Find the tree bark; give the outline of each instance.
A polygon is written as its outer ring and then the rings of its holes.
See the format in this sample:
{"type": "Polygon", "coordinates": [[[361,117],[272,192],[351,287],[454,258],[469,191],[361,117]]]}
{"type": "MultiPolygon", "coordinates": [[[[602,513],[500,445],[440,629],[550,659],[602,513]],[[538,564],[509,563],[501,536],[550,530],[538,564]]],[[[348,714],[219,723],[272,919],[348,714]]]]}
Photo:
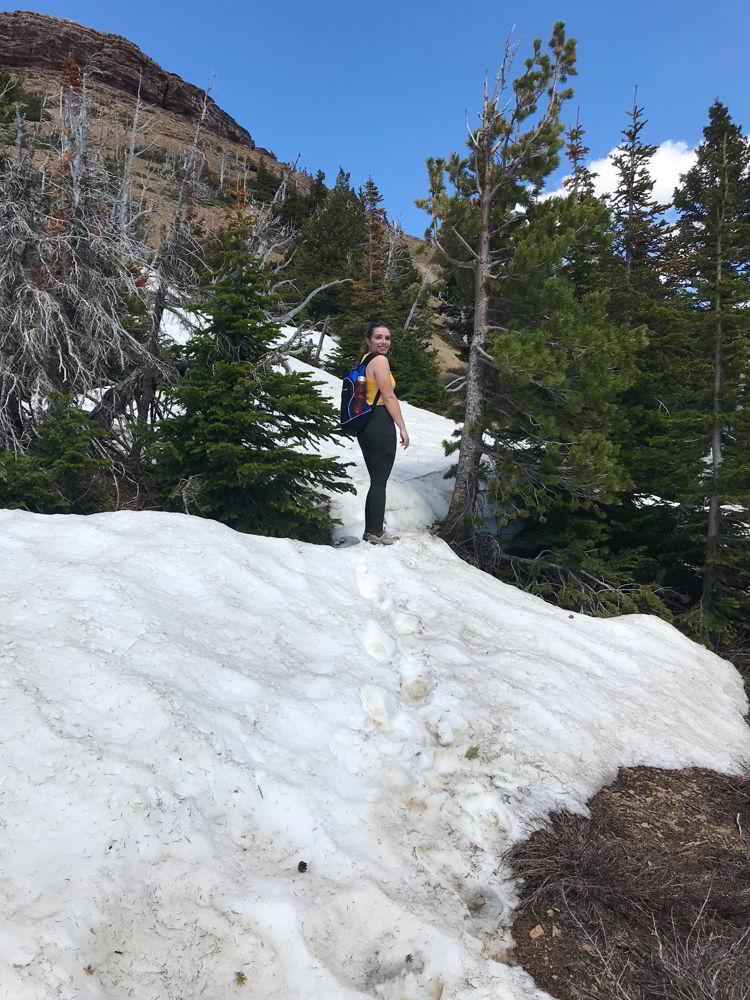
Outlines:
{"type": "Polygon", "coordinates": [[[721,512],[719,493],[720,470],[723,458],[722,447],[721,399],[723,387],[723,358],[722,325],[720,309],[720,300],[717,296],[716,310],[717,316],[715,325],[713,409],[713,421],[711,439],[711,488],[709,503],[706,547],[701,604],[705,607],[710,605],[715,585],[720,532],[721,512]]]}
{"type": "Polygon", "coordinates": [[[460,530],[459,526],[466,523],[476,510],[479,468],[481,457],[481,421],[485,406],[485,366],[481,354],[486,349],[489,321],[489,296],[488,281],[490,270],[490,224],[492,205],[492,194],[485,171],[485,179],[480,196],[480,210],[481,224],[477,258],[474,265],[475,281],[475,305],[473,331],[466,380],[466,406],[454,489],[447,519],[448,530],[452,533],[460,530]]]}
{"type": "MultiPolygon", "coordinates": [[[[707,607],[711,604],[716,577],[721,511],[719,492],[720,471],[723,458],[722,423],[720,415],[722,411],[723,375],[723,348],[721,306],[721,295],[718,291],[715,304],[714,346],[713,418],[711,436],[711,484],[710,488],[706,545],[701,602],[702,606],[707,607]]],[[[717,241],[717,282],[721,275],[721,235],[717,241]]]]}
{"type": "Polygon", "coordinates": [[[701,602],[702,608],[710,607],[716,582],[721,516],[719,489],[721,468],[723,457],[723,422],[721,416],[723,409],[722,402],[724,379],[721,281],[722,277],[722,226],[726,217],[727,177],[727,144],[725,135],[723,146],[723,157],[722,161],[724,188],[721,212],[717,227],[716,248],[716,292],[714,306],[714,375],[712,409],[713,417],[711,433],[711,485],[710,489],[706,545],[701,602]]]}

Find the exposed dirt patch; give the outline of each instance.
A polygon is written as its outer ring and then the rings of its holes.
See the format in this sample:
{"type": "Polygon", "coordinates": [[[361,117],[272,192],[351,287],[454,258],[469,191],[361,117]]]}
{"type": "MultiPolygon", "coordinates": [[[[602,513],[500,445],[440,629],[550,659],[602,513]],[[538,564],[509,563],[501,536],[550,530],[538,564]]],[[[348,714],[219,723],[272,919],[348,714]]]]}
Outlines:
{"type": "Polygon", "coordinates": [[[549,825],[509,852],[508,860],[522,883],[522,898],[514,924],[515,958],[543,989],[562,1000],[646,1000],[651,997],[666,1000],[745,1000],[750,997],[750,776],[732,777],[697,768],[673,771],[641,767],[622,770],[614,784],[601,790],[590,802],[591,819],[564,813],[554,814],[549,825]]]}

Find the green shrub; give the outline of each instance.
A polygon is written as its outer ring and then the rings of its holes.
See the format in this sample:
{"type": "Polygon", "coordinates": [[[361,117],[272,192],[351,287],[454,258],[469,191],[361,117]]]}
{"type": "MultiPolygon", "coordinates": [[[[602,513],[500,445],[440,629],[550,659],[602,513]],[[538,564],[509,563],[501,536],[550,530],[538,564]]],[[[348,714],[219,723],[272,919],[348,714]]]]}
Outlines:
{"type": "Polygon", "coordinates": [[[110,466],[110,462],[94,455],[94,443],[105,435],[104,430],[93,423],[85,412],[74,406],[68,397],[60,396],[50,400],[50,408],[40,428],[39,436],[25,453],[0,452],[0,507],[43,513],[87,514],[113,508],[111,500],[102,488],[103,474],[110,466]]]}

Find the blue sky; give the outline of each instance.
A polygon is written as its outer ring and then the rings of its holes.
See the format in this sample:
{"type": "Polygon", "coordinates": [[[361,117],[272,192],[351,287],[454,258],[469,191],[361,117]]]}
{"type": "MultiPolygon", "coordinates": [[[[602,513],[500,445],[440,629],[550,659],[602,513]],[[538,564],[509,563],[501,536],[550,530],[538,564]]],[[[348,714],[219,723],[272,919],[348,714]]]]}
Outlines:
{"type": "MultiPolygon", "coordinates": [[[[283,160],[295,160],[312,171],[322,168],[331,184],[341,164],[358,186],[371,173],[382,191],[387,209],[410,232],[421,235],[428,218],[413,205],[425,192],[425,158],[463,148],[466,125],[479,107],[484,70],[496,71],[507,34],[513,29],[523,57],[536,35],[546,40],[556,18],[566,21],[568,33],[579,41],[576,95],[564,113],[569,121],[580,107],[592,159],[603,158],[617,142],[636,84],[649,121],[645,138],[651,143],[685,143],[688,150],[699,142],[709,105],[717,95],[746,129],[750,124],[750,89],[747,84],[747,55],[750,44],[750,2],[746,0],[632,0],[626,5],[597,0],[537,0],[535,4],[480,0],[461,6],[441,0],[382,0],[377,4],[348,0],[272,0],[244,2],[181,0],[131,0],[127,3],[49,0],[34,9],[126,36],[165,68],[202,87],[215,77],[215,100],[250,131],[258,145],[269,147],[283,160]]],[[[686,148],[667,146],[659,163],[667,190],[688,162],[686,148]]],[[[0,7],[1,11],[17,10],[18,2],[0,7]]]]}

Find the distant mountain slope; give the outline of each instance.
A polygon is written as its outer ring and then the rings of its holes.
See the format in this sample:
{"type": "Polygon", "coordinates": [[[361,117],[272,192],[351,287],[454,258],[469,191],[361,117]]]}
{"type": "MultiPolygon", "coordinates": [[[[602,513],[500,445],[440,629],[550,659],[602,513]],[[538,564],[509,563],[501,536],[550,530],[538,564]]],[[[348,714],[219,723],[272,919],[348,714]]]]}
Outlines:
{"type": "MultiPolygon", "coordinates": [[[[69,20],[30,11],[0,12],[0,66],[19,71],[35,71],[40,75],[58,76],[68,55],[72,55],[80,66],[91,64],[96,70],[97,84],[104,84],[134,98],[140,88],[142,98],[148,104],[194,121],[202,105],[203,93],[198,87],[163,69],[130,41],[120,36],[98,31],[69,20]]],[[[208,131],[232,142],[255,149],[255,144],[249,132],[209,98],[209,105],[205,124],[208,131]]],[[[274,154],[264,150],[265,154],[275,159],[274,154]]]]}
{"type": "MultiPolygon", "coordinates": [[[[181,156],[191,144],[204,100],[204,91],[162,68],[135,45],[121,36],[103,33],[68,20],[28,11],[0,13],[0,67],[17,77],[26,93],[42,102],[41,123],[33,125],[31,143],[43,145],[59,113],[59,92],[65,60],[70,55],[78,66],[91,68],[91,120],[93,129],[114,158],[127,147],[139,85],[143,105],[142,116],[141,153],[136,166],[136,176],[147,198],[166,205],[173,197],[174,179],[179,173],[181,156]]],[[[227,114],[209,97],[200,145],[205,164],[201,179],[204,190],[197,191],[196,215],[209,230],[221,225],[226,206],[217,195],[220,175],[227,191],[237,187],[250,190],[260,168],[280,179],[283,170],[292,173],[303,191],[311,183],[308,175],[296,172],[269,150],[257,145],[249,131],[227,114]]],[[[163,221],[170,215],[166,209],[163,221]]]]}

